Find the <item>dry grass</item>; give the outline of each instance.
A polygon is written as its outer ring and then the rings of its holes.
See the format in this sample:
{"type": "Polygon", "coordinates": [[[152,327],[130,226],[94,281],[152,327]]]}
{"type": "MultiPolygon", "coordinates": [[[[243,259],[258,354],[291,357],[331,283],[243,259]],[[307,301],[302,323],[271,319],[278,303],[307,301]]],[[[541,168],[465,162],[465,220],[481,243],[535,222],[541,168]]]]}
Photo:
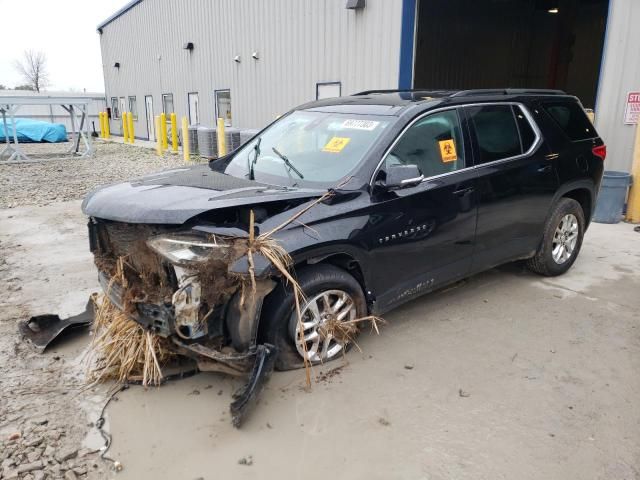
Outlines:
{"type": "MultiPolygon", "coordinates": [[[[112,380],[122,383],[130,381],[137,381],[145,385],[159,385],[162,381],[163,376],[161,366],[174,356],[167,346],[166,340],[145,330],[125,313],[112,304],[107,295],[93,296],[95,312],[93,331],[94,336],[88,352],[88,379],[92,382],[102,382],[112,380]]],[[[126,285],[123,272],[125,261],[124,257],[118,259],[115,275],[112,277],[110,286],[117,281],[121,284],[126,285]]]]}
{"type": "Polygon", "coordinates": [[[330,318],[318,328],[319,333],[323,338],[332,337],[341,343],[352,343],[361,353],[362,350],[355,340],[360,330],[360,324],[364,322],[370,322],[372,331],[379,335],[379,331],[378,324],[384,324],[385,322],[382,318],[372,315],[367,316],[346,321],[341,321],[334,318],[330,318]]]}

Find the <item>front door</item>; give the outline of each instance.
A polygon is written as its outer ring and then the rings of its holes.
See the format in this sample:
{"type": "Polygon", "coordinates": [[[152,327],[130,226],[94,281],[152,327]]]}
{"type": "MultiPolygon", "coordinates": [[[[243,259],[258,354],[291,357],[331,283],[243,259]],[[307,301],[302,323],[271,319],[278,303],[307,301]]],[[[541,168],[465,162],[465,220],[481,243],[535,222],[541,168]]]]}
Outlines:
{"type": "Polygon", "coordinates": [[[474,159],[478,176],[477,184],[478,194],[478,220],[473,267],[473,271],[481,271],[511,260],[534,254],[541,240],[544,225],[554,195],[558,187],[558,179],[554,163],[528,110],[523,106],[515,104],[486,104],[481,106],[471,106],[466,108],[475,155],[474,159]]]}
{"type": "Polygon", "coordinates": [[[458,109],[454,108],[420,116],[398,139],[384,160],[376,179],[383,178],[386,170],[395,165],[416,164],[426,179],[417,186],[389,192],[382,187],[374,187],[373,199],[375,213],[366,229],[373,264],[378,311],[384,311],[409,299],[465,276],[470,271],[476,223],[475,171],[470,166],[471,160],[469,139],[458,109]]]}
{"type": "Polygon", "coordinates": [[[188,96],[189,118],[189,125],[199,125],[199,104],[198,93],[189,93],[188,96]]]}
{"type": "Polygon", "coordinates": [[[155,130],[155,121],[153,107],[153,97],[150,95],[145,95],[145,104],[146,118],[148,138],[149,141],[156,141],[155,130]]]}

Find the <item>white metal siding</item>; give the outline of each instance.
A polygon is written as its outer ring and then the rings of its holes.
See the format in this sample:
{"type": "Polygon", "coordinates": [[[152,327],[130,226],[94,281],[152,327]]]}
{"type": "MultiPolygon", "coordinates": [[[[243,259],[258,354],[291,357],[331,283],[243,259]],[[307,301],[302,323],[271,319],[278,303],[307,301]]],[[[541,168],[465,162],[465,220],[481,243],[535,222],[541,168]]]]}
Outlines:
{"type": "MultiPolygon", "coordinates": [[[[364,10],[346,10],[344,0],[192,0],[181,2],[170,0],[145,0],[104,27],[100,37],[107,98],[136,96],[139,112],[135,136],[146,138],[147,130],[144,112],[144,95],[153,95],[155,115],[161,112],[161,93],[173,93],[176,112],[179,117],[188,114],[188,92],[199,92],[201,124],[213,125],[215,120],[214,90],[231,89],[233,126],[243,128],[259,128],[296,105],[315,99],[317,82],[341,81],[343,95],[374,88],[397,88],[399,59],[402,0],[367,0],[364,10]],[[195,43],[191,54],[181,47],[187,42],[195,43]],[[255,50],[259,53],[259,61],[250,57],[255,50]],[[240,55],[241,63],[232,61],[235,55],[240,55]],[[120,63],[119,70],[113,66],[116,61],[120,63]]],[[[119,132],[121,128],[112,119],[112,131],[119,132]]]]}
{"type": "Polygon", "coordinates": [[[607,27],[607,33],[596,110],[596,128],[607,145],[608,150],[605,168],[611,170],[629,171],[631,166],[635,125],[627,125],[623,124],[626,97],[629,91],[640,91],[640,0],[611,0],[610,11],[607,27]]]}

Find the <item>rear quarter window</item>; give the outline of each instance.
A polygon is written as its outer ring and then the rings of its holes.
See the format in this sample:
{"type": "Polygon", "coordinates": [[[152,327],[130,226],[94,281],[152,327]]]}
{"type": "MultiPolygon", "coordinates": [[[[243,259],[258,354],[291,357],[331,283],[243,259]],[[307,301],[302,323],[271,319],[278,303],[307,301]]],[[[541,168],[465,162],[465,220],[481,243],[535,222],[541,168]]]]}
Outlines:
{"type": "Polygon", "coordinates": [[[552,119],[555,124],[573,141],[577,141],[589,139],[597,137],[597,133],[582,107],[578,103],[570,102],[555,102],[551,103],[546,103],[542,104],[542,108],[552,119]]]}

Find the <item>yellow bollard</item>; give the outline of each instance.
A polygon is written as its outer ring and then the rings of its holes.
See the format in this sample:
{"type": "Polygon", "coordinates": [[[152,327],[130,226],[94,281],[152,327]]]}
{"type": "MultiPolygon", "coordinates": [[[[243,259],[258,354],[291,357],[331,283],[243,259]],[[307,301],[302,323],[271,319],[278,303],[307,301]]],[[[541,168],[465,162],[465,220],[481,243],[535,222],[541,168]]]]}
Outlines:
{"type": "Polygon", "coordinates": [[[134,144],[135,139],[134,128],[134,124],[133,115],[130,111],[128,114],[128,125],[130,144],[134,144]]]}
{"type": "Polygon", "coordinates": [[[640,122],[639,120],[636,126],[632,165],[631,169],[632,183],[627,204],[627,212],[626,221],[633,223],[640,223],[640,122]]]}
{"type": "Polygon", "coordinates": [[[104,114],[105,130],[105,137],[106,139],[110,139],[110,120],[108,116],[108,114],[105,110],[104,114]]]}
{"type": "Polygon", "coordinates": [[[162,147],[163,151],[167,150],[168,148],[167,128],[166,119],[166,115],[167,114],[163,113],[160,116],[161,122],[160,129],[161,133],[162,147]]]}
{"type": "Polygon", "coordinates": [[[161,130],[161,117],[159,116],[155,116],[155,121],[156,143],[156,153],[161,156],[163,153],[162,144],[162,140],[160,132],[161,130]]]}
{"type": "Polygon", "coordinates": [[[184,162],[190,162],[190,149],[188,131],[188,121],[186,116],[182,116],[182,138],[183,158],[184,162]]]}
{"type": "Polygon", "coordinates": [[[121,116],[122,124],[122,132],[124,140],[124,144],[128,142],[128,129],[127,114],[126,112],[122,112],[121,116]]]}
{"type": "Polygon", "coordinates": [[[226,155],[226,148],[225,129],[224,120],[221,118],[217,118],[217,142],[218,158],[222,157],[226,155]]]}
{"type": "Polygon", "coordinates": [[[176,114],[172,112],[170,115],[171,128],[172,150],[173,153],[178,153],[178,144],[177,119],[176,114]]]}

